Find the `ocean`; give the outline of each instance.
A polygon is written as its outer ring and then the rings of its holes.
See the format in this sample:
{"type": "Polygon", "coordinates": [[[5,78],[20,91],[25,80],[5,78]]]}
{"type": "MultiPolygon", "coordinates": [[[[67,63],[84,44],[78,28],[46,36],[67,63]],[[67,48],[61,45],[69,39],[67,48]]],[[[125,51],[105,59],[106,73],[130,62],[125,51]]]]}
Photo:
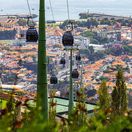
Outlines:
{"type": "MultiPolygon", "coordinates": [[[[78,19],[79,17],[79,13],[85,12],[96,13],[101,13],[114,15],[131,16],[132,16],[132,1],[130,0],[69,0],[69,5],[70,19],[78,19]]],[[[10,3],[8,4],[8,5],[3,2],[3,6],[1,6],[1,9],[0,14],[28,14],[29,12],[26,4],[26,0],[18,0],[21,2],[17,3],[13,3],[13,5],[11,2],[15,1],[13,0],[9,0],[10,3]]],[[[55,21],[56,20],[66,20],[68,17],[67,9],[66,0],[50,0],[52,5],[53,13],[55,21]]],[[[30,5],[32,13],[34,13],[38,14],[39,10],[39,0],[29,0],[30,5]]],[[[49,20],[53,20],[53,17],[51,11],[49,0],[46,0],[46,19],[49,20]]],[[[1,0],[6,2],[8,0],[1,0]]]]}

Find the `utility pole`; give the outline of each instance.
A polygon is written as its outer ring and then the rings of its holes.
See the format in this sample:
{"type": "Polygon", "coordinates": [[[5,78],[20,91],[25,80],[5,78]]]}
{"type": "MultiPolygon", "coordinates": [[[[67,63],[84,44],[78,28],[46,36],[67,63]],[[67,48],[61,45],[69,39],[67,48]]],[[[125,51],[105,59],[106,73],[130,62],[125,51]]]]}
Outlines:
{"type": "Polygon", "coordinates": [[[39,34],[38,51],[38,63],[37,80],[37,108],[38,108],[40,113],[43,117],[44,122],[45,121],[48,121],[48,92],[47,75],[47,67],[46,50],[46,38],[45,27],[46,29],[45,22],[45,0],[40,0],[39,15],[39,34]]]}
{"type": "Polygon", "coordinates": [[[72,49],[73,50],[71,47],[70,52],[70,83],[69,96],[69,107],[68,111],[70,115],[73,109],[74,103],[73,105],[74,100],[73,89],[73,80],[71,75],[72,73],[72,63],[73,65],[72,56],[72,51],[73,53],[72,49]]]}

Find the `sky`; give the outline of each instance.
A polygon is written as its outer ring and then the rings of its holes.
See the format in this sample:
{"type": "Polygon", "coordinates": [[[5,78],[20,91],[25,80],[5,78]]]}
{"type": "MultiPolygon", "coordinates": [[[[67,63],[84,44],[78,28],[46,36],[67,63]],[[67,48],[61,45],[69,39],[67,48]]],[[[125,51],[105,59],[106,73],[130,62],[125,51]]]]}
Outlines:
{"type": "MultiPolygon", "coordinates": [[[[69,3],[74,4],[76,4],[85,3],[83,4],[87,3],[91,6],[95,6],[93,5],[97,6],[97,5],[99,6],[103,4],[104,5],[109,6],[113,5],[118,6],[118,5],[125,6],[130,6],[132,4],[132,0],[69,0],[69,3]]],[[[17,2],[17,0],[4,0],[0,0],[1,6],[2,7],[7,7],[11,8],[13,7],[20,6],[18,7],[25,6],[26,4],[26,0],[18,0],[20,2],[17,2]]],[[[57,4],[55,3],[60,3],[60,5],[64,3],[65,3],[66,0],[51,0],[52,3],[57,4]]],[[[29,2],[33,5],[38,5],[39,1],[40,0],[29,0],[29,2]]],[[[48,0],[45,1],[48,3],[48,0]]]]}
{"type": "MultiPolygon", "coordinates": [[[[124,13],[125,16],[127,14],[132,16],[132,0],[69,0],[70,13],[74,18],[76,12],[76,16],[78,16],[78,13],[82,11],[83,12],[87,11],[89,9],[94,12],[98,12],[103,13],[105,12],[111,14],[113,11],[113,15],[116,14],[120,14],[124,13]]],[[[22,13],[28,13],[27,3],[26,0],[0,0],[0,14],[8,14],[15,13],[13,14],[22,13]]],[[[53,8],[54,14],[55,12],[55,17],[61,16],[61,14],[63,18],[66,11],[66,0],[51,0],[53,8]]],[[[39,0],[29,0],[30,5],[33,10],[32,9],[32,13],[37,13],[38,15],[39,0]]],[[[49,2],[49,0],[46,0],[46,7],[47,17],[51,17],[49,2]]]]}

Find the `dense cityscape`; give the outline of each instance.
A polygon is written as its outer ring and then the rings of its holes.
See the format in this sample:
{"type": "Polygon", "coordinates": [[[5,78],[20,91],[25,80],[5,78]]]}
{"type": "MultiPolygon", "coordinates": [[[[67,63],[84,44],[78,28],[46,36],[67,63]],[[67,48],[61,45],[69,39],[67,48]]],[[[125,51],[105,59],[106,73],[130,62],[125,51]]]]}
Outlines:
{"type": "MultiPolygon", "coordinates": [[[[85,132],[86,131],[105,131],[109,130],[126,132],[132,131],[131,125],[132,107],[132,17],[111,15],[99,13],[93,13],[87,12],[78,14],[80,18],[75,20],[65,20],[63,21],[47,20],[45,25],[46,53],[44,60],[44,64],[47,68],[46,73],[48,92],[47,90],[49,113],[49,119],[54,122],[46,128],[44,125],[41,129],[36,125],[38,121],[34,122],[35,126],[31,126],[31,129],[27,129],[24,123],[32,120],[32,116],[33,112],[38,110],[35,109],[39,94],[42,97],[39,90],[39,78],[43,77],[39,72],[43,72],[39,68],[39,55],[40,55],[38,46],[42,42],[40,34],[42,29],[38,20],[38,17],[35,13],[30,16],[25,14],[23,15],[0,15],[0,117],[0,131],[28,131],[35,128],[34,132],[40,132],[45,130],[54,131],[56,126],[57,131],[70,131],[73,124],[73,131],[85,132]],[[27,33],[29,30],[38,32],[39,32],[39,40],[35,42],[32,41],[33,37],[27,37],[27,33]],[[8,115],[9,119],[13,117],[13,121],[11,121],[16,123],[5,128],[1,124],[5,122],[7,119],[6,115],[8,115]],[[120,123],[118,129],[112,121],[112,120],[116,121],[121,116],[121,123],[125,122],[124,128],[120,123]],[[16,114],[10,117],[7,113],[12,112],[16,114]],[[74,42],[74,46],[72,43],[70,40],[73,36],[74,42]],[[119,113],[119,117],[116,119],[113,117],[119,113]],[[34,24],[33,29],[32,28],[29,24],[34,24]],[[71,115],[71,120],[69,117],[69,112],[71,115]],[[107,126],[103,129],[103,124],[107,126]],[[80,127],[81,125],[87,128],[80,127]],[[87,122],[87,115],[89,119],[87,122]],[[93,115],[95,115],[95,121],[93,115]]],[[[35,117],[39,118],[37,112],[35,117]]],[[[41,55],[44,56],[43,52],[41,50],[41,55]]],[[[44,106],[46,108],[45,103],[44,106]]]]}

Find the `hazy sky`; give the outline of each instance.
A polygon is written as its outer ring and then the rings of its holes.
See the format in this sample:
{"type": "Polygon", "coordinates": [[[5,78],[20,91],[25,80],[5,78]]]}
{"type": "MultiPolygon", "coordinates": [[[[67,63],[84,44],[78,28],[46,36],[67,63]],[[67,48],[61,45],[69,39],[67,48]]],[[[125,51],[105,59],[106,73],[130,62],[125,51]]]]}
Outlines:
{"type": "MultiPolygon", "coordinates": [[[[128,7],[132,6],[132,0],[69,0],[69,3],[72,4],[79,5],[80,3],[86,5],[84,4],[88,4],[90,6],[103,6],[101,5],[109,6],[113,5],[114,6],[122,6],[127,7],[128,5],[128,7]]],[[[0,0],[0,6],[1,4],[0,8],[10,8],[17,7],[15,8],[26,6],[26,0],[0,0]]],[[[62,5],[64,4],[66,0],[51,0],[51,1],[53,4],[62,5]]],[[[39,0],[29,0],[30,4],[34,6],[36,5],[37,6],[39,2],[39,0]]],[[[46,0],[47,5],[49,3],[48,0],[46,0]]]]}
{"type": "MultiPolygon", "coordinates": [[[[74,18],[76,12],[76,16],[78,16],[78,13],[87,11],[89,8],[91,12],[96,12],[114,14],[118,14],[122,15],[122,13],[125,15],[132,15],[132,0],[69,0],[69,4],[71,16],[72,14],[74,18]]],[[[0,14],[23,13],[28,13],[27,3],[26,0],[0,0],[0,14]]],[[[66,11],[66,0],[51,0],[53,8],[54,14],[55,12],[55,18],[60,17],[61,14],[63,18],[66,11]]],[[[31,6],[32,9],[35,9],[31,11],[33,12],[31,13],[37,13],[38,15],[39,0],[29,0],[29,2],[31,6]]],[[[51,17],[49,6],[49,0],[46,0],[46,11],[48,15],[47,16],[51,17]]]]}

